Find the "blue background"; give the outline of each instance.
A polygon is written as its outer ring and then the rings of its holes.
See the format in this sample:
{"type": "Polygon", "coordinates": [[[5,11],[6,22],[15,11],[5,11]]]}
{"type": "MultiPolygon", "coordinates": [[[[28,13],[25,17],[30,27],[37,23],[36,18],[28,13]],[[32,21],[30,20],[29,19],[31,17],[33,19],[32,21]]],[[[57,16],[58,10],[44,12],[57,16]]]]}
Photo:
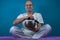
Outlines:
{"type": "MultiPolygon", "coordinates": [[[[33,11],[41,13],[45,23],[47,24],[48,23],[51,25],[52,29],[51,34],[50,32],[49,36],[60,36],[60,5],[59,0],[32,0],[34,7],[33,11]]],[[[0,0],[0,36],[10,36],[11,34],[9,32],[10,27],[13,25],[12,23],[16,18],[19,14],[25,12],[25,4],[26,0],[0,0]]]]}

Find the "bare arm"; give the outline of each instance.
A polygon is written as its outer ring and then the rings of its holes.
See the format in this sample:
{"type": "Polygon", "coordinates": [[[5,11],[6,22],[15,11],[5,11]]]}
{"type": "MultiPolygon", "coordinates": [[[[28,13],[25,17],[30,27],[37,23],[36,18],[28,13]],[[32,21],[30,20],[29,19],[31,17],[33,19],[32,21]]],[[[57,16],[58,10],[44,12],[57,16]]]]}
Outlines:
{"type": "Polygon", "coordinates": [[[12,23],[15,25],[16,25],[27,19],[28,19],[28,17],[24,17],[24,18],[17,19],[12,23]]]}
{"type": "MultiPolygon", "coordinates": [[[[17,19],[12,23],[15,25],[16,25],[27,19],[29,19],[30,16],[26,16],[26,17],[18,19],[17,19]]],[[[31,19],[33,19],[32,16],[31,19]]]]}
{"type": "Polygon", "coordinates": [[[40,23],[38,24],[37,25],[36,32],[39,31],[40,28],[42,27],[40,23]]]}
{"type": "Polygon", "coordinates": [[[40,25],[42,24],[38,24],[37,27],[38,28],[27,28],[35,32],[38,32],[42,26],[40,25]]]}

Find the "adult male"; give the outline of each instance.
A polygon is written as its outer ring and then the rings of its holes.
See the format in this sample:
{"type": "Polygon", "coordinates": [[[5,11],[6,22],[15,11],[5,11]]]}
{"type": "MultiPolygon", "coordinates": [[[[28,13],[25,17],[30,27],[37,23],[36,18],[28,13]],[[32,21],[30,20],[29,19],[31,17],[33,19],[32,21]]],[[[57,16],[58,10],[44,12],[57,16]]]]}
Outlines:
{"type": "Polygon", "coordinates": [[[43,19],[40,13],[32,12],[33,6],[31,1],[27,1],[25,7],[26,8],[26,13],[20,14],[15,21],[13,22],[14,26],[11,27],[11,29],[10,29],[10,33],[12,33],[13,35],[15,35],[15,36],[19,36],[19,37],[25,37],[25,38],[34,38],[34,39],[37,39],[43,37],[43,36],[47,35],[48,32],[51,30],[51,28],[49,24],[46,24],[46,25],[41,25],[44,24],[43,19]],[[16,25],[20,23],[22,23],[23,24],[23,28],[19,29],[17,26],[15,26],[16,25]],[[35,23],[35,25],[34,26],[31,26],[31,22],[33,22],[33,25],[35,23]],[[28,22],[30,22],[30,24],[28,24],[28,22]],[[27,26],[26,24],[28,24],[27,26]],[[27,22],[27,23],[26,22],[27,22]]]}

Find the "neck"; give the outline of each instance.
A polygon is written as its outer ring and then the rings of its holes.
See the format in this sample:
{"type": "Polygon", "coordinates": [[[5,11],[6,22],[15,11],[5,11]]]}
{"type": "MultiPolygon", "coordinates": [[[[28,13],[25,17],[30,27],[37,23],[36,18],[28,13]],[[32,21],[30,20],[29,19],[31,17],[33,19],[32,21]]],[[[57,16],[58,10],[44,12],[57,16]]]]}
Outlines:
{"type": "Polygon", "coordinates": [[[28,11],[27,14],[29,14],[34,13],[32,11],[28,11]]]}

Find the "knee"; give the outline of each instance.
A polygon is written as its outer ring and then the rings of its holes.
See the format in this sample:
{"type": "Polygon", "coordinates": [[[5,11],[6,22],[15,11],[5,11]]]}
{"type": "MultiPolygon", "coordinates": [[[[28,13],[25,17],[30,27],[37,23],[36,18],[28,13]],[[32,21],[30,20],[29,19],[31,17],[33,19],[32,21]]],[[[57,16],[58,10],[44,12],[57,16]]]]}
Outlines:
{"type": "Polygon", "coordinates": [[[46,28],[46,30],[50,31],[51,30],[51,26],[48,24],[44,25],[46,28]]]}
{"type": "Polygon", "coordinates": [[[16,26],[13,26],[11,27],[9,32],[12,34],[14,34],[16,29],[16,26]]]}

